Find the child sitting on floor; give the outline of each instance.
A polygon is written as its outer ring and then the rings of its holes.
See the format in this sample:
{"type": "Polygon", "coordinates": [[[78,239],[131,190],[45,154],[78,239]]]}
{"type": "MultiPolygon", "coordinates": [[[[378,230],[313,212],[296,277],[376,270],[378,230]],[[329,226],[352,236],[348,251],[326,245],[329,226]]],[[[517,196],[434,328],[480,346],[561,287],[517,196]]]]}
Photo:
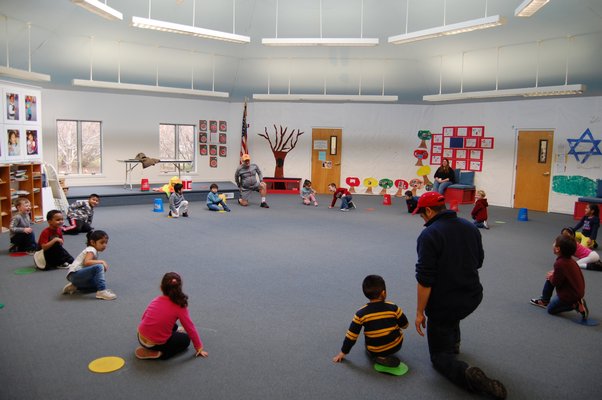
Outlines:
{"type": "Polygon", "coordinates": [[[328,185],[329,191],[333,193],[333,198],[331,204],[328,208],[332,208],[335,206],[337,199],[341,198],[341,206],[340,211],[348,211],[352,209],[356,208],[352,200],[352,196],[347,188],[337,188],[336,183],[332,183],[328,185]]]}
{"type": "Polygon", "coordinates": [[[487,208],[488,204],[486,197],[486,193],[482,190],[478,190],[476,193],[476,199],[474,207],[471,213],[473,219],[473,223],[479,228],[490,229],[487,222],[488,216],[487,208]]]}
{"type": "Polygon", "coordinates": [[[207,197],[207,207],[212,211],[224,211],[229,212],[231,211],[220,194],[217,193],[219,188],[217,184],[214,183],[210,185],[210,192],[207,197]]]}
{"type": "Polygon", "coordinates": [[[113,300],[117,297],[112,291],[106,288],[105,278],[105,274],[108,269],[108,265],[106,261],[98,259],[98,252],[104,251],[107,247],[109,238],[107,233],[101,230],[98,230],[87,233],[86,248],[80,253],[69,267],[69,271],[67,275],[68,284],[63,289],[63,294],[74,294],[77,290],[90,291],[96,291],[96,298],[104,300],[113,300]]]}
{"type": "Polygon", "coordinates": [[[411,190],[406,190],[408,191],[405,191],[404,195],[406,202],[408,213],[412,213],[415,209],[417,205],[418,199],[419,197],[414,195],[411,190]]]}
{"type": "Polygon", "coordinates": [[[575,231],[570,227],[566,227],[562,229],[561,234],[566,236],[576,241],[576,252],[573,255],[579,267],[583,269],[597,269],[595,268],[588,268],[588,264],[600,264],[600,257],[598,253],[584,246],[578,242],[576,240],[575,231]]]}
{"type": "Polygon", "coordinates": [[[202,342],[190,317],[188,309],[188,296],[182,292],[182,279],[176,272],[169,272],[164,275],[161,282],[161,290],[163,294],[151,301],[144,313],[138,328],[138,338],[140,345],[135,351],[136,357],[140,359],[167,359],[187,349],[191,340],[196,350],[195,356],[207,357],[208,353],[204,350],[202,342]],[[182,324],[184,331],[177,327],[177,319],[182,324]]]}
{"type": "Polygon", "coordinates": [[[390,302],[386,302],[386,287],[384,279],[378,275],[369,275],[364,280],[362,285],[363,293],[371,301],[357,311],[346,334],[344,342],[340,352],[331,360],[336,363],[341,362],[349,352],[357,340],[362,328],[364,329],[366,351],[377,363],[390,367],[397,367],[400,363],[399,359],[393,355],[401,349],[403,342],[403,329],[407,329],[408,321],[401,308],[390,302]]]}
{"type": "Polygon", "coordinates": [[[573,228],[576,233],[576,240],[586,247],[595,249],[598,246],[596,241],[597,237],[597,233],[600,225],[599,210],[599,206],[596,204],[588,204],[585,208],[585,214],[576,226],[573,228]],[[581,228],[582,228],[582,232],[576,232],[581,228]]]}
{"type": "Polygon", "coordinates": [[[169,212],[169,216],[177,219],[180,215],[184,217],[188,217],[188,201],[184,199],[183,193],[182,192],[183,186],[181,183],[177,183],[173,186],[174,190],[169,197],[169,206],[170,210],[169,212]]]}
{"type": "Polygon", "coordinates": [[[553,251],[557,258],[554,264],[554,269],[546,274],[546,279],[541,296],[530,300],[531,304],[539,307],[546,308],[549,314],[557,314],[562,312],[574,310],[580,312],[583,319],[587,319],[588,315],[588,309],[584,298],[585,290],[585,283],[583,275],[577,264],[571,257],[575,254],[576,244],[575,240],[563,235],[559,235],[556,239],[553,245],[553,251]],[[552,298],[553,290],[556,289],[556,296],[552,298]]]}
{"type": "Polygon", "coordinates": [[[68,268],[69,264],[73,262],[74,258],[64,249],[63,233],[62,228],[64,220],[62,212],[58,210],[52,210],[47,213],[47,219],[48,227],[43,230],[40,235],[38,241],[38,246],[41,250],[34,254],[34,261],[37,268],[41,269],[68,268]]]}
{"type": "Polygon", "coordinates": [[[78,200],[74,202],[68,207],[67,218],[69,225],[62,228],[65,234],[75,235],[81,232],[87,233],[93,230],[92,223],[94,215],[94,208],[98,206],[100,202],[100,196],[96,194],[91,194],[87,200],[78,200]]]}
{"type": "Polygon", "coordinates": [[[15,202],[17,213],[12,217],[9,228],[10,232],[10,244],[9,252],[27,252],[33,254],[37,248],[35,236],[32,227],[32,223],[30,218],[31,204],[27,198],[19,197],[15,202]]]}
{"type": "Polygon", "coordinates": [[[311,186],[311,181],[306,179],[303,184],[303,186],[300,191],[300,195],[305,205],[309,205],[313,202],[314,206],[318,207],[318,203],[315,196],[316,192],[311,186]]]}

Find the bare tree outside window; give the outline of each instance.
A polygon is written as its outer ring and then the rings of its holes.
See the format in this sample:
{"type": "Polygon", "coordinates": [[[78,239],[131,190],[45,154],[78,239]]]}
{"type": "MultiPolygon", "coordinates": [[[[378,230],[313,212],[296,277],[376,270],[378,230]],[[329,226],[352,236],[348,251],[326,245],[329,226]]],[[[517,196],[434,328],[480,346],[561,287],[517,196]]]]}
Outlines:
{"type": "Polygon", "coordinates": [[[101,123],[96,121],[57,120],[57,136],[58,172],[61,174],[98,174],[102,172],[101,157],[101,123]]]}
{"type": "MultiPolygon", "coordinates": [[[[187,164],[182,166],[182,172],[189,172],[194,170],[195,141],[194,126],[189,125],[160,124],[159,136],[160,146],[160,159],[192,160],[194,164],[187,164]]],[[[174,165],[166,163],[161,163],[161,172],[173,172],[176,170],[174,165]]]]}

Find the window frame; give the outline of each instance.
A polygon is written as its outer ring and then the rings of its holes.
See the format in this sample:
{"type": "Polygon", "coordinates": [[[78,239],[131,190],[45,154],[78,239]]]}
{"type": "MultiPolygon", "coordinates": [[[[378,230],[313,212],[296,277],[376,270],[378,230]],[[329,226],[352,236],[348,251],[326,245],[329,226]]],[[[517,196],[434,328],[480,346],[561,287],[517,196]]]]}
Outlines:
{"type": "Polygon", "coordinates": [[[103,175],[103,146],[104,148],[103,139],[103,122],[100,120],[88,120],[66,119],[58,118],[56,121],[57,143],[57,149],[56,160],[57,170],[60,175],[71,176],[76,176],[95,177],[103,175]],[[58,148],[60,143],[59,136],[59,128],[58,126],[60,122],[75,122],[76,126],[76,139],[77,161],[77,171],[71,173],[59,170],[61,167],[59,159],[59,150],[58,148]],[[93,173],[85,173],[82,171],[83,135],[82,123],[97,123],[99,126],[99,153],[98,157],[99,163],[99,172],[93,173]]]}
{"type": "MultiPolygon", "coordinates": [[[[161,126],[169,126],[173,127],[174,139],[174,155],[173,159],[180,160],[179,156],[180,152],[179,150],[180,144],[180,127],[188,127],[192,128],[192,163],[189,172],[185,170],[186,165],[184,165],[181,172],[189,174],[192,173],[197,174],[197,158],[196,151],[197,143],[196,126],[195,124],[177,123],[159,123],[159,153],[161,158],[161,126]]],[[[169,164],[165,164],[165,168],[169,168],[169,170],[164,169],[160,170],[162,174],[168,174],[178,172],[175,166],[169,164]]]]}

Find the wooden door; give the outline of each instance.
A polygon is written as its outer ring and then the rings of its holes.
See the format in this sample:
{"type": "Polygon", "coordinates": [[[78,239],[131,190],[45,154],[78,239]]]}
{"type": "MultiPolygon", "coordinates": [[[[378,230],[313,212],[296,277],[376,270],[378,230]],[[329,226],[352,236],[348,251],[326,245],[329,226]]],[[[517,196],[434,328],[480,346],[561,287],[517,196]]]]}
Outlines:
{"type": "Polygon", "coordinates": [[[518,136],[516,175],[514,199],[514,208],[526,208],[530,210],[548,212],[548,206],[551,169],[553,154],[553,131],[519,131],[518,136]]]}
{"type": "Polygon", "coordinates": [[[313,128],[312,131],[312,170],[311,175],[312,187],[320,194],[328,193],[328,184],[335,183],[339,188],[340,184],[341,156],[342,150],[342,129],[313,128]]]}

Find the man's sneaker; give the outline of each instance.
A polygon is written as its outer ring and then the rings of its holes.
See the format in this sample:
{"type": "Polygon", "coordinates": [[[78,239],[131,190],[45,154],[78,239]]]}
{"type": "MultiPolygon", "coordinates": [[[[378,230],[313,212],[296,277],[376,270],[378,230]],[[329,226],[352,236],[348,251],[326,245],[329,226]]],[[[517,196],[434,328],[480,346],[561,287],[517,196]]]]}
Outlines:
{"type": "Polygon", "coordinates": [[[483,224],[485,229],[489,229],[489,225],[488,225],[487,221],[483,221],[483,224]]]}
{"type": "Polygon", "coordinates": [[[585,320],[587,320],[589,315],[589,311],[587,305],[587,304],[584,298],[582,298],[577,304],[576,310],[582,315],[582,319],[585,320]]]}
{"type": "Polygon", "coordinates": [[[42,270],[46,268],[46,261],[44,256],[44,252],[42,250],[38,250],[40,251],[35,252],[33,256],[34,261],[35,265],[38,269],[42,269],[42,270]]]}
{"type": "Polygon", "coordinates": [[[116,296],[114,293],[107,289],[99,291],[96,292],[96,298],[106,300],[113,300],[117,297],[116,296]]]}
{"type": "Polygon", "coordinates": [[[143,347],[139,346],[135,351],[135,356],[139,359],[155,359],[160,358],[162,354],[160,351],[147,349],[143,347]]]}
{"type": "Polygon", "coordinates": [[[182,214],[182,217],[189,217],[188,213],[186,212],[182,214]]]}
{"type": "Polygon", "coordinates": [[[62,294],[66,295],[70,295],[74,294],[77,290],[77,287],[71,283],[68,283],[63,289],[62,294]]]}
{"type": "Polygon", "coordinates": [[[540,298],[532,299],[530,301],[531,304],[542,308],[547,308],[549,301],[546,301],[540,298]]]}
{"type": "Polygon", "coordinates": [[[488,378],[480,368],[476,367],[468,367],[464,373],[469,385],[475,392],[487,394],[496,399],[506,399],[507,395],[507,392],[503,384],[499,381],[488,378]]]}
{"type": "Polygon", "coordinates": [[[269,204],[268,206],[267,202],[262,202],[260,205],[260,207],[265,208],[269,208],[269,204]]]}
{"type": "Polygon", "coordinates": [[[391,355],[389,356],[383,356],[375,357],[374,361],[379,364],[386,366],[386,367],[395,368],[399,366],[401,362],[400,359],[395,356],[391,355]]]}

